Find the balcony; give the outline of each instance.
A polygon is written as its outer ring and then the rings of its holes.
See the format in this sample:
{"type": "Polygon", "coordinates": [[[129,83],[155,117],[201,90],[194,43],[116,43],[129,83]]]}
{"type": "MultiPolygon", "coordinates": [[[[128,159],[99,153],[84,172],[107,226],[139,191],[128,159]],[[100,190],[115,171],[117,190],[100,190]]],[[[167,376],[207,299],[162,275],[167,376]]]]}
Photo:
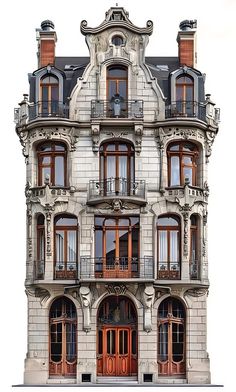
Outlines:
{"type": "Polygon", "coordinates": [[[162,280],[179,280],[180,278],[180,263],[178,262],[159,262],[158,271],[158,279],[162,280]]]}
{"type": "Polygon", "coordinates": [[[149,279],[154,279],[154,264],[153,257],[149,256],[143,257],[145,258],[127,257],[112,258],[106,257],[98,257],[94,258],[88,257],[80,257],[80,279],[100,278],[113,279],[113,278],[120,279],[130,278],[149,279]]]}
{"type": "Polygon", "coordinates": [[[143,100],[122,100],[119,98],[112,100],[91,100],[91,118],[94,119],[120,119],[118,118],[125,119],[143,119],[143,100]]]}
{"type": "Polygon", "coordinates": [[[101,181],[97,180],[89,180],[88,204],[96,204],[105,200],[109,200],[118,197],[122,199],[128,198],[129,200],[141,205],[146,203],[145,184],[145,180],[139,180],[131,181],[126,178],[109,178],[101,181]]]}
{"type": "Polygon", "coordinates": [[[194,101],[175,101],[170,104],[166,105],[165,112],[165,117],[166,119],[171,118],[178,118],[182,117],[183,118],[196,118],[205,122],[206,122],[206,104],[194,101]]]}
{"type": "Polygon", "coordinates": [[[52,117],[69,118],[69,109],[68,105],[60,101],[40,101],[35,104],[29,104],[29,121],[31,121],[37,118],[47,118],[52,117]]]}
{"type": "Polygon", "coordinates": [[[54,279],[59,280],[67,279],[68,280],[73,280],[77,279],[77,262],[75,261],[67,261],[66,263],[62,261],[58,261],[55,263],[54,272],[54,279]]]}

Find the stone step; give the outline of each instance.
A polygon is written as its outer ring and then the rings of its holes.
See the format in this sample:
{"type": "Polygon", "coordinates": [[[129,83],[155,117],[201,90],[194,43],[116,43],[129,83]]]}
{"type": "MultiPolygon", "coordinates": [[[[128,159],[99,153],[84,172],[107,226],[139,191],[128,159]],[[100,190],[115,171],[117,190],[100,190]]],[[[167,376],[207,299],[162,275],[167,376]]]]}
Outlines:
{"type": "Polygon", "coordinates": [[[66,378],[60,377],[56,378],[57,377],[53,378],[47,380],[47,384],[76,384],[76,379],[74,378],[66,378]]]}
{"type": "Polygon", "coordinates": [[[183,378],[179,378],[163,377],[159,377],[158,380],[158,384],[187,384],[187,380],[183,378]]]}
{"type": "Polygon", "coordinates": [[[123,383],[128,384],[126,383],[136,384],[138,383],[137,378],[136,376],[124,377],[116,377],[110,376],[108,377],[97,377],[97,383],[101,383],[105,384],[110,383],[115,384],[120,383],[118,384],[123,383]]]}

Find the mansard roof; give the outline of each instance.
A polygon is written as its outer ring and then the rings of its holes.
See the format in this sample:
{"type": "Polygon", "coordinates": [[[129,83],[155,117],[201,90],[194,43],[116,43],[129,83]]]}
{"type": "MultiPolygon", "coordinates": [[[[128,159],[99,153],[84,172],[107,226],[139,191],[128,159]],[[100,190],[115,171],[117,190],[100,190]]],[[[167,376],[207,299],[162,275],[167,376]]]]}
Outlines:
{"type": "Polygon", "coordinates": [[[146,27],[142,28],[136,26],[130,21],[129,17],[129,13],[122,7],[112,7],[105,13],[105,19],[98,27],[92,28],[87,26],[87,20],[82,20],[80,28],[83,35],[100,33],[109,28],[116,27],[122,27],[127,29],[134,33],[151,35],[153,31],[153,23],[151,20],[147,20],[146,27]]]}

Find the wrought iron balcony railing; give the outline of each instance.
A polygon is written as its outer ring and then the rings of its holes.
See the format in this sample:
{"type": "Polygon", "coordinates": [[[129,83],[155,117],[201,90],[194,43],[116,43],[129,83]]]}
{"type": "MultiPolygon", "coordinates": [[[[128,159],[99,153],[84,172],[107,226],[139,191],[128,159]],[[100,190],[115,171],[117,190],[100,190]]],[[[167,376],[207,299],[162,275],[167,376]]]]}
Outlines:
{"type": "Polygon", "coordinates": [[[185,117],[183,118],[188,117],[188,118],[192,117],[197,118],[203,121],[206,121],[206,104],[194,101],[175,101],[170,104],[166,105],[165,114],[166,118],[185,117]]]}
{"type": "Polygon", "coordinates": [[[31,121],[39,117],[41,118],[54,117],[69,118],[69,109],[68,105],[60,101],[38,101],[37,103],[29,105],[29,121],[31,121]]]}
{"type": "Polygon", "coordinates": [[[91,118],[114,118],[143,119],[143,100],[122,100],[118,98],[113,100],[91,100],[91,118]]]}
{"type": "Polygon", "coordinates": [[[158,279],[180,279],[180,262],[159,262],[158,265],[158,279]]]}
{"type": "Polygon", "coordinates": [[[100,180],[89,180],[89,188],[88,199],[89,201],[103,197],[115,197],[113,196],[125,197],[129,196],[134,198],[145,199],[145,180],[138,180],[132,181],[126,178],[116,177],[118,178],[108,178],[104,180],[98,181],[100,180]]]}
{"type": "Polygon", "coordinates": [[[77,262],[75,261],[67,261],[66,263],[62,261],[58,261],[55,263],[54,272],[54,278],[57,279],[77,279],[77,262]]]}
{"type": "Polygon", "coordinates": [[[143,257],[145,258],[127,257],[112,258],[108,257],[98,257],[94,258],[88,257],[80,257],[80,279],[95,278],[131,278],[150,279],[154,279],[154,264],[153,257],[149,256],[143,257]]]}

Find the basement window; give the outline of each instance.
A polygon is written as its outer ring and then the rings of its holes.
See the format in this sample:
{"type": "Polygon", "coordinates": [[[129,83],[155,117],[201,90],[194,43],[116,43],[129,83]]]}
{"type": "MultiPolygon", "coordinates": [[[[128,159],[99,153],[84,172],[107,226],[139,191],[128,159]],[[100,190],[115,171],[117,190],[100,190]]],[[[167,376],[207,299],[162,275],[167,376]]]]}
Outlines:
{"type": "Polygon", "coordinates": [[[145,373],[143,375],[143,381],[146,382],[153,382],[153,374],[145,373]]]}
{"type": "Polygon", "coordinates": [[[91,380],[91,374],[90,374],[84,373],[86,374],[82,374],[82,382],[89,382],[90,384],[91,380]]]}

